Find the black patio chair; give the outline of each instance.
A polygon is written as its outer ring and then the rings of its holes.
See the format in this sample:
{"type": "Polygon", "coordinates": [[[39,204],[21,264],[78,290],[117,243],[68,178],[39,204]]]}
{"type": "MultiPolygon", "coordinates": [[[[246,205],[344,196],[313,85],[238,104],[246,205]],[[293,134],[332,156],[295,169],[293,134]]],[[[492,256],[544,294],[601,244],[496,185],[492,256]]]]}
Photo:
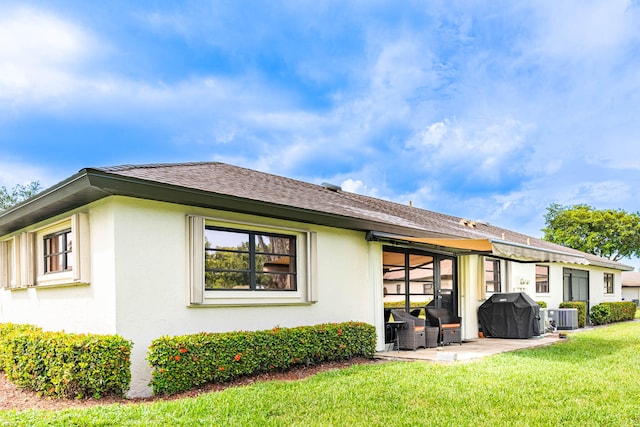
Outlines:
{"type": "Polygon", "coordinates": [[[428,322],[431,326],[435,326],[439,328],[439,342],[443,345],[455,342],[462,344],[461,335],[461,328],[462,318],[451,314],[446,308],[436,308],[426,307],[426,314],[428,322]]]}

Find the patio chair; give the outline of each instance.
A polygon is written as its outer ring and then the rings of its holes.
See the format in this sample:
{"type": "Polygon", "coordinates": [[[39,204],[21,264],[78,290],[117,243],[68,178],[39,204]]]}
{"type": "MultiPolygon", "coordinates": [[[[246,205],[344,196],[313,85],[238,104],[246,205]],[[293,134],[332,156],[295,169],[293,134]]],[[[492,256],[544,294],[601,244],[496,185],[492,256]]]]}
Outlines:
{"type": "Polygon", "coordinates": [[[400,349],[416,350],[419,347],[426,347],[426,329],[425,320],[411,315],[402,310],[392,310],[392,314],[395,321],[402,321],[407,323],[397,330],[398,338],[398,345],[400,349]]]}
{"type": "Polygon", "coordinates": [[[439,328],[439,342],[443,345],[455,342],[462,344],[461,335],[461,328],[462,318],[457,316],[453,316],[446,308],[433,308],[427,307],[426,310],[427,320],[431,326],[435,326],[439,328]]]}

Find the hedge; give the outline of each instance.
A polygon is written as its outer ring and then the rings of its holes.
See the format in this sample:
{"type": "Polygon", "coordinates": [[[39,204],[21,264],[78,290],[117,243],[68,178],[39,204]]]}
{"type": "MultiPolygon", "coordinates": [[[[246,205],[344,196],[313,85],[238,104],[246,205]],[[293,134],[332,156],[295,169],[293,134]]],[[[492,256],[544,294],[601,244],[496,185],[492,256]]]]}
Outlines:
{"type": "Polygon", "coordinates": [[[582,328],[586,326],[586,318],[587,316],[586,303],[582,301],[566,301],[559,304],[559,308],[578,308],[578,327],[582,328]]]}
{"type": "Polygon", "coordinates": [[[20,387],[35,391],[40,395],[69,398],[100,397],[110,394],[121,396],[128,390],[131,377],[130,364],[131,342],[117,335],[71,334],[60,332],[44,332],[36,330],[9,334],[2,344],[4,348],[3,367],[8,379],[20,387]]]}
{"type": "Polygon", "coordinates": [[[203,384],[213,382],[217,383],[226,382],[239,377],[252,375],[263,372],[286,370],[297,365],[311,365],[334,360],[346,360],[357,356],[372,357],[375,351],[376,340],[375,327],[358,321],[336,324],[324,324],[291,328],[276,328],[254,332],[244,331],[221,333],[202,333],[171,337],[167,336],[161,337],[153,341],[149,349],[147,359],[153,369],[151,384],[154,394],[171,394],[191,389],[203,384]]]}
{"type": "Polygon", "coordinates": [[[10,363],[10,359],[8,349],[8,341],[13,335],[29,332],[42,332],[41,328],[33,325],[25,324],[4,323],[0,323],[0,370],[4,371],[7,363],[10,363]]]}
{"type": "Polygon", "coordinates": [[[623,321],[634,320],[636,309],[637,308],[634,302],[626,301],[620,302],[605,302],[592,307],[590,315],[591,322],[596,325],[623,321]]]}

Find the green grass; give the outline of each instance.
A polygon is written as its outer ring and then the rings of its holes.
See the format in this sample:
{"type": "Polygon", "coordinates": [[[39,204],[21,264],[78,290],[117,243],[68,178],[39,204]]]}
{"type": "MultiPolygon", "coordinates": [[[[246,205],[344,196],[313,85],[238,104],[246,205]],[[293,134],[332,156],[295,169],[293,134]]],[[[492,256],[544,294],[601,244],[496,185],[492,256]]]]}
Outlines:
{"type": "Polygon", "coordinates": [[[503,354],[472,363],[438,364],[423,362],[400,362],[353,366],[343,370],[327,372],[297,382],[269,382],[233,388],[188,399],[133,405],[117,405],[58,411],[0,412],[0,424],[32,426],[108,426],[112,425],[153,426],[345,426],[426,425],[451,426],[640,426],[640,411],[637,404],[640,387],[640,322],[628,322],[571,334],[568,340],[549,347],[503,354]]]}

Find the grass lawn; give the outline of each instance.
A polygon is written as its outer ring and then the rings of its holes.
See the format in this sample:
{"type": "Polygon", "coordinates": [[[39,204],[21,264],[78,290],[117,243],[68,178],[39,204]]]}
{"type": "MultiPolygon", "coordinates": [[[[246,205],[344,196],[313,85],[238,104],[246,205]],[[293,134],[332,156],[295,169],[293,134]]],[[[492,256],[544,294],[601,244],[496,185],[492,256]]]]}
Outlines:
{"type": "Polygon", "coordinates": [[[297,382],[269,382],[234,388],[186,399],[135,405],[112,405],[81,410],[0,412],[0,425],[49,426],[129,425],[140,426],[207,426],[214,425],[237,426],[350,426],[355,425],[378,426],[430,425],[445,426],[640,426],[640,322],[627,322],[570,335],[568,340],[549,347],[503,354],[472,363],[438,364],[426,362],[400,362],[355,366],[338,371],[326,372],[297,382]]]}

